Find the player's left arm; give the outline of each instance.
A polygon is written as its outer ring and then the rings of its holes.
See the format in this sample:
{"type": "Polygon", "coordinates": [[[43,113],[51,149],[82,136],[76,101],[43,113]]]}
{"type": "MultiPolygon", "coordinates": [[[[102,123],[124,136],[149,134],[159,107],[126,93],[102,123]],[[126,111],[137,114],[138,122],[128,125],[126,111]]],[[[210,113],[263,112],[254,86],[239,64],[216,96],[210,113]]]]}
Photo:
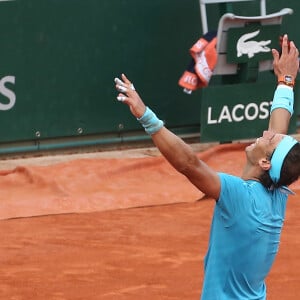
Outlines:
{"type": "Polygon", "coordinates": [[[269,122],[269,129],[277,133],[287,134],[289,125],[290,119],[293,113],[294,99],[294,94],[293,90],[295,82],[299,67],[299,52],[293,41],[288,42],[288,36],[284,34],[282,45],[282,52],[281,57],[276,49],[272,49],[273,59],[274,72],[277,78],[278,84],[277,88],[275,92],[271,109],[271,114],[269,122]],[[291,81],[289,84],[289,80],[291,81]]]}

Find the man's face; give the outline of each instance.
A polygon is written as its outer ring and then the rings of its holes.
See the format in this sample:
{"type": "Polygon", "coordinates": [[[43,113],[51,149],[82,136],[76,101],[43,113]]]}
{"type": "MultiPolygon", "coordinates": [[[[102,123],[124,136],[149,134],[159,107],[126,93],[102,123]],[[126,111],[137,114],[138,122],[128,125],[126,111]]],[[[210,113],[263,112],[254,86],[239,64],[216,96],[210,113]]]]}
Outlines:
{"type": "Polygon", "coordinates": [[[252,163],[256,163],[259,159],[263,158],[267,158],[269,161],[272,155],[272,154],[279,143],[284,137],[285,135],[272,132],[273,131],[264,131],[262,136],[259,138],[257,138],[255,142],[247,147],[246,148],[246,153],[248,158],[252,163]]]}

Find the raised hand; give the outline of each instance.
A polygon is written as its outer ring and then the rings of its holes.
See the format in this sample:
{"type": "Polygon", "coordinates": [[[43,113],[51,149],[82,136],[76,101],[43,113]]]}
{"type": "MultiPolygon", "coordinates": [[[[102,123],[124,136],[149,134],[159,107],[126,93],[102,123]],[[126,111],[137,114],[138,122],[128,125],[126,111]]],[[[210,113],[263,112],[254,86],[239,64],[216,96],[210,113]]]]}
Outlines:
{"type": "Polygon", "coordinates": [[[120,92],[117,97],[117,100],[124,103],[128,105],[132,114],[137,118],[139,118],[145,113],[146,109],[146,107],[144,103],[136,91],[132,82],[123,74],[122,73],[121,78],[122,79],[116,78],[114,79],[116,86],[115,84],[116,90],[120,92]]]}
{"type": "Polygon", "coordinates": [[[288,42],[288,37],[286,33],[283,37],[282,46],[282,53],[280,57],[279,53],[276,49],[272,49],[273,59],[274,59],[273,63],[274,71],[275,75],[278,77],[285,75],[291,75],[295,79],[297,75],[299,68],[299,52],[293,41],[288,42]]]}

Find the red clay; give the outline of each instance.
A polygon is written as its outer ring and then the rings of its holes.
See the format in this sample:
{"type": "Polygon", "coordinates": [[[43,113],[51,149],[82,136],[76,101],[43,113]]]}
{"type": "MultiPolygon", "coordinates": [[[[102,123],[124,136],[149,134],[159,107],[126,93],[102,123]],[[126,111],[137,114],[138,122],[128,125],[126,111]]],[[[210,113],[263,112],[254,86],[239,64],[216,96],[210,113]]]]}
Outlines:
{"type": "MultiPolygon", "coordinates": [[[[199,299],[203,277],[203,258],[206,252],[211,218],[214,202],[208,199],[197,201],[202,195],[183,177],[175,172],[160,156],[143,159],[118,159],[80,160],[44,167],[20,167],[14,170],[3,171],[0,177],[1,199],[1,211],[0,232],[1,236],[0,261],[0,299],[23,300],[48,299],[59,300],[96,299],[111,300],[164,299],[168,300],[199,299]],[[135,206],[147,206],[149,207],[129,208],[135,206]],[[26,216],[26,218],[8,218],[26,216]]],[[[285,224],[282,234],[280,250],[267,282],[268,300],[300,300],[300,241],[299,234],[300,196],[293,196],[289,199],[285,224]]],[[[243,146],[220,146],[207,151],[214,156],[209,156],[206,152],[198,154],[209,164],[221,171],[240,174],[244,159],[243,146]]],[[[298,182],[292,186],[295,191],[300,190],[298,182]]]]}

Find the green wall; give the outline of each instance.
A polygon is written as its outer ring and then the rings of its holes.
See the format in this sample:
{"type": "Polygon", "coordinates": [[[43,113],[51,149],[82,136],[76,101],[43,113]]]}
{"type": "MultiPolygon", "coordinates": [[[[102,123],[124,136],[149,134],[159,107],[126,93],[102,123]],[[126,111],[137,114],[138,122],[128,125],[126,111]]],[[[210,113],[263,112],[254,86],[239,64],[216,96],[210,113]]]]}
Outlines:
{"type": "MultiPolygon", "coordinates": [[[[81,140],[96,136],[101,144],[101,136],[120,138],[130,135],[143,134],[135,119],[130,114],[127,107],[117,102],[113,79],[123,72],[129,76],[145,101],[166,123],[172,130],[181,132],[197,132],[200,125],[200,114],[201,92],[197,91],[190,95],[184,94],[177,83],[190,59],[188,50],[201,34],[201,25],[199,4],[197,0],[27,0],[13,0],[6,2],[0,2],[0,35],[1,39],[0,56],[0,114],[1,121],[0,134],[2,146],[24,142],[31,143],[35,146],[44,141],[73,137],[81,140]]],[[[285,7],[294,8],[294,15],[287,17],[282,27],[283,32],[288,31],[291,37],[300,45],[296,24],[299,17],[300,2],[295,0],[277,1],[268,0],[266,12],[270,13],[285,7]]],[[[210,5],[208,12],[209,22],[212,28],[216,24],[221,12],[219,5],[210,5]]],[[[243,3],[233,7],[241,14],[256,12],[257,3],[243,3]]]]}

